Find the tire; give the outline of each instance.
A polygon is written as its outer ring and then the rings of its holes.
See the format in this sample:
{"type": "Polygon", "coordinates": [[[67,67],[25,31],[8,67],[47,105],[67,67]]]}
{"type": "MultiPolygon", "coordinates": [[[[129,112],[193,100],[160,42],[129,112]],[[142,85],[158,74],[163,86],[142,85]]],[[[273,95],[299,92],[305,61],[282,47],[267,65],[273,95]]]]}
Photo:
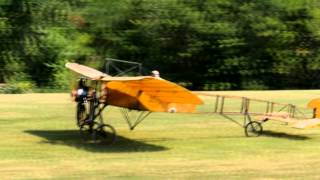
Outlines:
{"type": "Polygon", "coordinates": [[[76,123],[79,128],[81,128],[85,123],[85,121],[88,117],[86,107],[87,106],[83,103],[79,103],[77,104],[76,115],[76,123]]]}
{"type": "Polygon", "coordinates": [[[116,138],[116,132],[114,128],[110,125],[106,124],[102,124],[97,127],[97,128],[93,130],[93,139],[96,144],[110,144],[114,143],[114,142],[116,138]]]}
{"type": "Polygon", "coordinates": [[[250,122],[245,126],[245,135],[248,137],[257,137],[261,135],[263,130],[263,128],[261,124],[261,123],[254,121],[250,122]]]}

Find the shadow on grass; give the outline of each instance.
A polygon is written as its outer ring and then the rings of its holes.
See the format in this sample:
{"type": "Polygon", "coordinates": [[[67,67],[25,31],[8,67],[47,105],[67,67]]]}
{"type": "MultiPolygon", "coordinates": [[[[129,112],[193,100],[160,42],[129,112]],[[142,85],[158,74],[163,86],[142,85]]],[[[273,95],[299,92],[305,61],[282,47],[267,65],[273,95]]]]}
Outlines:
{"type": "Polygon", "coordinates": [[[148,152],[163,151],[168,149],[162,146],[155,145],[146,143],[141,140],[140,141],[134,140],[129,139],[125,137],[119,136],[116,137],[116,141],[112,144],[101,144],[89,142],[82,139],[79,130],[28,130],[24,132],[46,139],[40,143],[59,144],[66,145],[92,152],[120,152],[118,153],[125,152],[148,152]]]}
{"type": "Polygon", "coordinates": [[[277,132],[266,130],[268,131],[263,131],[262,136],[272,137],[277,138],[282,138],[292,140],[307,140],[312,138],[306,136],[300,135],[294,135],[281,132],[277,132]]]}

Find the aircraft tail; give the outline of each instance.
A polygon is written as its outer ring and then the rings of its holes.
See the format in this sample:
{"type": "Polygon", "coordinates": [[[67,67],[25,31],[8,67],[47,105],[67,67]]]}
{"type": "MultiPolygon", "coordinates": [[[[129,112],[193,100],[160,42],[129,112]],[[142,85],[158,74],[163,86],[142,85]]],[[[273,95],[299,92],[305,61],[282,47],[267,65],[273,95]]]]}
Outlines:
{"type": "Polygon", "coordinates": [[[316,118],[320,118],[320,98],[315,98],[317,99],[312,99],[307,105],[308,108],[310,108],[314,109],[314,113],[313,117],[316,118]]]}

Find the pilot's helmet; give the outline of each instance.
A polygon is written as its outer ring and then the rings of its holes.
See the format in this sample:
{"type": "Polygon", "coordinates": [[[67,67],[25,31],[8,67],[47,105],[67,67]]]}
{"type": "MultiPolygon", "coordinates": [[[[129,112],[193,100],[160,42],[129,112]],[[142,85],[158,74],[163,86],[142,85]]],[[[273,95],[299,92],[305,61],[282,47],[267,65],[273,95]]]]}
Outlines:
{"type": "Polygon", "coordinates": [[[86,86],[86,79],[81,77],[78,81],[78,84],[79,88],[82,88],[86,86]]]}
{"type": "Polygon", "coordinates": [[[160,75],[159,71],[155,70],[154,70],[151,72],[153,77],[160,77],[160,75]]]}

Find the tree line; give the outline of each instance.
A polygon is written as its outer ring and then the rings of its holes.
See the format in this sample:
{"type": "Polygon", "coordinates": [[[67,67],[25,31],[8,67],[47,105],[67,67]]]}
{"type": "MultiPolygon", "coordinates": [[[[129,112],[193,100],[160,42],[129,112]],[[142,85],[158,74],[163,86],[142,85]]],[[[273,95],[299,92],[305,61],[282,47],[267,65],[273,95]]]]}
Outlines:
{"type": "Polygon", "coordinates": [[[33,87],[48,87],[64,89],[68,88],[70,83],[70,73],[64,67],[65,62],[72,61],[101,68],[106,57],[136,61],[142,63],[146,69],[157,69],[165,79],[180,83],[192,89],[201,90],[267,89],[302,89],[319,88],[320,84],[317,80],[320,75],[320,58],[319,54],[320,38],[320,3],[315,0],[297,0],[293,1],[279,0],[258,1],[254,0],[115,0],[0,0],[0,83],[12,84],[22,82],[33,87]]]}

